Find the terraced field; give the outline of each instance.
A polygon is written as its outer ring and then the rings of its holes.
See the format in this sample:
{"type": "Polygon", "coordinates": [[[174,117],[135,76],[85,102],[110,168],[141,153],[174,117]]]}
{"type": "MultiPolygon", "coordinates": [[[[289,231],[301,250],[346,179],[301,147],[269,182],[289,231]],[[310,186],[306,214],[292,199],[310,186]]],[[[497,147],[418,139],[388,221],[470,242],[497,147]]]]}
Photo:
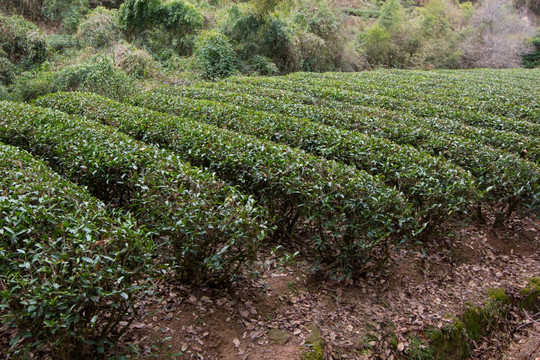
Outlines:
{"type": "Polygon", "coordinates": [[[52,351],[70,356],[95,343],[105,351],[107,340],[123,334],[136,314],[130,309],[141,290],[139,279],[155,276],[156,266],[174,266],[176,281],[193,284],[222,284],[242,278],[267,250],[279,245],[298,252],[318,271],[332,279],[353,281],[362,275],[385,267],[391,252],[423,242],[433,242],[447,226],[464,227],[477,222],[502,230],[510,220],[535,218],[540,212],[540,70],[476,71],[383,71],[359,73],[294,74],[275,78],[251,77],[231,78],[218,83],[203,82],[187,86],[159,85],[119,103],[90,93],[62,93],[48,95],[31,104],[0,102],[0,239],[0,282],[18,290],[2,297],[4,320],[46,343],[52,351]],[[95,295],[71,297],[64,273],[89,281],[80,286],[95,295]],[[70,346],[60,350],[58,330],[64,329],[70,346]],[[92,275],[96,268],[105,273],[96,280],[92,275]]]}

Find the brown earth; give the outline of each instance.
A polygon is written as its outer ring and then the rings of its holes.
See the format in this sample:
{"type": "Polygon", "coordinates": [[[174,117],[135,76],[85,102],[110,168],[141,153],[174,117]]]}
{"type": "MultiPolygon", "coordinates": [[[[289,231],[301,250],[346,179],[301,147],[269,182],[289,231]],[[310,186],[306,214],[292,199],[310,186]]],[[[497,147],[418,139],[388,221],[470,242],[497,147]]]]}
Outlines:
{"type": "MultiPolygon", "coordinates": [[[[248,274],[230,289],[191,288],[165,280],[156,285],[156,292],[142,300],[138,309],[141,315],[124,338],[122,346],[131,345],[141,352],[133,358],[225,359],[299,359],[306,347],[306,339],[314,332],[320,332],[324,341],[324,359],[396,359],[410,357],[414,341],[425,338],[426,329],[439,328],[461,314],[468,306],[482,304],[489,289],[504,287],[510,296],[516,296],[530,277],[540,274],[540,219],[533,217],[526,220],[510,221],[505,228],[495,231],[487,226],[454,224],[425,242],[408,249],[395,250],[388,266],[359,280],[338,283],[312,269],[308,260],[300,259],[281,267],[275,256],[261,264],[258,276],[248,274]]],[[[539,356],[540,333],[539,316],[522,313],[519,309],[511,311],[499,332],[488,339],[482,339],[475,344],[472,359],[534,359],[539,356]]]]}

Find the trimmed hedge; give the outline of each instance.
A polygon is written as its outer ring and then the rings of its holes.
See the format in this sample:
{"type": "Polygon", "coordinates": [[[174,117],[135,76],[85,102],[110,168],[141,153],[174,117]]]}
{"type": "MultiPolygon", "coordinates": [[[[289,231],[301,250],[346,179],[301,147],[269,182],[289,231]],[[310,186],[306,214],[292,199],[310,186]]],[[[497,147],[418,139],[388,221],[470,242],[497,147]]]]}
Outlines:
{"type": "Polygon", "coordinates": [[[511,132],[469,126],[457,121],[435,117],[420,118],[407,114],[356,105],[348,105],[344,106],[330,101],[317,101],[317,106],[310,105],[313,99],[307,99],[294,93],[283,91],[271,91],[267,89],[251,86],[234,86],[234,84],[212,83],[202,83],[192,87],[178,87],[164,86],[153,90],[159,93],[172,94],[185,97],[218,101],[258,110],[265,111],[303,118],[331,125],[344,121],[349,122],[351,118],[362,119],[366,117],[381,117],[386,120],[404,122],[410,125],[441,132],[451,133],[481,142],[516,154],[531,161],[540,162],[540,138],[511,132]],[[307,100],[308,104],[301,103],[307,100]]]}
{"type": "Polygon", "coordinates": [[[139,142],[108,127],[59,112],[23,104],[0,102],[0,140],[26,149],[45,158],[59,172],[71,179],[86,186],[94,195],[111,204],[131,210],[135,217],[167,243],[172,245],[179,262],[178,277],[185,281],[222,280],[234,274],[247,263],[255,259],[258,246],[266,231],[262,218],[264,214],[254,203],[253,199],[242,195],[234,189],[215,179],[212,175],[184,163],[174,154],[139,142]]]}
{"type": "Polygon", "coordinates": [[[538,75],[520,70],[516,74],[511,70],[495,70],[484,69],[480,70],[453,73],[449,71],[437,71],[433,72],[396,70],[370,72],[369,75],[360,73],[351,74],[337,73],[311,74],[297,74],[291,75],[292,79],[308,77],[331,82],[339,81],[339,86],[349,90],[375,93],[416,102],[423,102],[436,105],[493,114],[505,117],[521,119],[534,122],[540,122],[540,109],[537,94],[540,89],[538,82],[538,75]]]}
{"type": "Polygon", "coordinates": [[[444,220],[455,212],[465,212],[479,197],[474,187],[472,178],[467,172],[441,158],[437,158],[408,146],[400,146],[390,141],[359,133],[342,130],[302,119],[277,115],[253,110],[219,102],[180,98],[162,92],[147,92],[130,99],[132,103],[202,121],[242,133],[251,134],[264,139],[289,145],[313,154],[354,166],[375,175],[380,175],[387,184],[395,187],[404,193],[414,207],[416,217],[420,222],[433,226],[444,220]]]}
{"type": "Polygon", "coordinates": [[[134,300],[141,288],[133,284],[146,270],[146,253],[152,250],[152,243],[146,233],[136,226],[136,222],[128,214],[112,213],[102,203],[93,197],[83,188],[62,179],[43,163],[24,151],[0,143],[0,280],[2,287],[0,294],[0,316],[2,323],[17,326],[19,335],[11,339],[12,347],[9,352],[24,356],[25,344],[35,353],[45,346],[60,358],[73,358],[89,351],[96,356],[113,346],[128,326],[120,322],[132,322],[134,313],[134,300]]]}
{"type": "MultiPolygon", "coordinates": [[[[357,118],[351,115],[347,122],[339,121],[332,125],[355,131],[366,132],[381,138],[385,138],[400,144],[409,144],[434,156],[442,156],[457,165],[471,172],[476,179],[479,187],[485,194],[485,202],[492,206],[499,214],[497,224],[505,221],[516,209],[527,207],[538,208],[540,196],[540,170],[538,165],[521,159],[517,156],[485,146],[480,142],[441,132],[437,132],[397,121],[386,122],[381,119],[371,119],[357,118]]],[[[268,125],[262,124],[257,128],[250,128],[250,123],[258,123],[253,111],[250,118],[244,118],[241,126],[237,125],[240,110],[236,107],[214,102],[190,100],[183,100],[177,97],[157,93],[153,95],[141,95],[129,99],[129,101],[153,108],[185,115],[203,117],[205,121],[218,123],[226,127],[230,121],[235,130],[242,131],[249,129],[258,135],[266,136],[268,125]],[[227,114],[233,112],[233,117],[227,114]]],[[[289,134],[279,131],[271,140],[279,141],[289,134]]]]}
{"type": "Polygon", "coordinates": [[[255,78],[241,78],[232,80],[240,83],[273,88],[279,90],[289,90],[318,98],[337,101],[348,104],[376,106],[386,109],[399,111],[421,117],[431,117],[436,116],[460,121],[468,125],[506,131],[513,131],[521,134],[540,137],[540,124],[522,120],[500,117],[492,114],[456,108],[449,106],[442,106],[420,102],[416,102],[373,93],[363,93],[347,90],[346,81],[338,82],[331,82],[312,80],[308,77],[303,77],[301,82],[299,79],[274,77],[266,79],[254,77],[255,78]]]}
{"type": "Polygon", "coordinates": [[[407,207],[398,192],[385,186],[377,178],[338,163],[313,156],[291,148],[201,123],[115,102],[89,94],[75,94],[63,93],[42,98],[37,103],[80,114],[116,127],[125,132],[146,142],[160,144],[174,150],[194,163],[214,171],[221,177],[239,186],[245,191],[256,195],[259,200],[269,208],[280,230],[286,235],[292,236],[299,224],[304,224],[314,240],[314,247],[325,261],[349,274],[363,271],[370,264],[374,254],[382,249],[386,250],[392,235],[407,230],[410,223],[407,207]]]}

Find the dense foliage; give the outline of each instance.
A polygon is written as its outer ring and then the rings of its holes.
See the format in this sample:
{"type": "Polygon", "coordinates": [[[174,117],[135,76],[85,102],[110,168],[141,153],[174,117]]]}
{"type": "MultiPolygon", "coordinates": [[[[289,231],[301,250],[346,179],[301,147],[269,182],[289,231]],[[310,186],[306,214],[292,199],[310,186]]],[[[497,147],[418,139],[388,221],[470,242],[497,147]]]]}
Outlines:
{"type": "Polygon", "coordinates": [[[95,48],[101,48],[110,46],[118,42],[122,37],[121,29],[117,21],[117,12],[102,7],[98,7],[89,13],[85,19],[79,24],[77,31],[77,38],[80,44],[84,46],[92,46],[95,48]]]}
{"type": "Polygon", "coordinates": [[[37,104],[46,105],[82,115],[114,126],[144,141],[165,145],[193,163],[204,166],[217,173],[220,177],[236,184],[243,190],[256,196],[270,211],[282,234],[293,237],[298,227],[302,226],[315,238],[314,247],[326,262],[338,266],[348,274],[352,274],[364,271],[378,250],[387,248],[391,236],[401,231],[411,230],[405,203],[401,199],[398,193],[386,187],[375,178],[337,163],[312,156],[296,150],[193,121],[170,116],[145,109],[122,104],[88,94],[58,94],[39,99],[37,104]]]}
{"type": "Polygon", "coordinates": [[[20,335],[10,340],[14,347],[20,340],[39,351],[48,347],[60,358],[72,358],[91,351],[96,355],[112,346],[134,318],[133,304],[142,288],[135,285],[134,281],[140,279],[144,273],[147,253],[152,251],[152,244],[146,234],[138,228],[135,221],[130,216],[120,213],[111,214],[103,203],[94,198],[83,188],[68,182],[56,174],[42,162],[34,159],[28,153],[0,143],[0,280],[2,287],[0,294],[0,320],[5,324],[18,326],[20,335]]]}
{"type": "Polygon", "coordinates": [[[153,281],[177,274],[175,280],[196,285],[221,285],[255,276],[253,264],[268,266],[264,253],[276,247],[302,253],[303,260],[322,276],[351,279],[384,265],[392,251],[404,251],[412,243],[435,242],[424,248],[436,248],[438,239],[467,221],[480,221],[496,227],[514,223],[508,219],[540,214],[540,70],[430,70],[484,67],[537,67],[539,50],[537,19],[524,8],[539,12],[533,1],[485,0],[458,3],[447,0],[407,1],[262,0],[220,1],[176,0],[1,0],[0,9],[0,321],[12,336],[7,358],[104,358],[137,316],[135,302],[153,281]],[[379,67],[395,69],[360,72],[347,72],[379,67]]]}
{"type": "Polygon", "coordinates": [[[174,90],[166,88],[142,94],[130,100],[135,103],[158,110],[171,112],[189,118],[193,118],[241,133],[252,134],[270,141],[283,143],[326,158],[355,166],[374,175],[381,175],[386,183],[402,191],[413,205],[417,219],[422,223],[435,225],[457,212],[466,212],[471,203],[475,202],[479,197],[469,176],[466,172],[440,158],[435,158],[425,153],[419,152],[409,146],[400,146],[392,142],[367,135],[338,129],[304,119],[277,115],[245,108],[239,109],[237,105],[203,100],[182,98],[174,96],[174,90]]]}
{"type": "MultiPolygon", "coordinates": [[[[408,144],[436,156],[441,156],[472,173],[484,195],[485,202],[498,211],[497,223],[504,222],[516,209],[529,207],[538,208],[540,179],[540,170],[537,164],[521,159],[528,156],[527,148],[519,148],[519,143],[514,143],[512,133],[491,131],[493,138],[492,143],[498,143],[501,148],[514,146],[518,155],[486,145],[483,139],[488,137],[484,131],[469,131],[469,135],[462,137],[460,132],[448,133],[449,128],[437,130],[440,116],[458,113],[454,107],[440,107],[446,113],[440,114],[435,110],[424,113],[427,104],[420,102],[410,108],[403,107],[402,111],[413,112],[418,109],[417,117],[401,112],[389,113],[383,107],[391,107],[404,101],[399,98],[380,96],[342,89],[346,82],[341,82],[334,79],[337,75],[322,75],[318,78],[312,74],[300,74],[281,78],[238,78],[218,84],[209,84],[210,87],[228,88],[242,93],[257,94],[279,99],[278,104],[268,105],[272,112],[295,111],[304,107],[303,117],[344,129],[375,135],[403,145],[408,144]],[[361,105],[376,105],[380,108],[361,107],[361,105]],[[431,121],[425,116],[438,116],[431,121]],[[335,82],[339,87],[331,86],[335,82]]],[[[146,99],[146,103],[176,112],[191,108],[179,99],[167,102],[168,97],[161,94],[152,100],[146,99]]],[[[531,153],[538,145],[538,138],[533,131],[538,124],[522,121],[528,125],[529,132],[533,132],[522,137],[524,144],[532,144],[531,153]]],[[[506,118],[498,121],[502,127],[511,126],[515,121],[506,118]]],[[[470,119],[456,116],[455,121],[466,121],[470,119]]],[[[354,79],[349,79],[350,87],[355,85],[354,79]]],[[[361,76],[357,88],[362,88],[361,76]]],[[[526,113],[532,113],[535,107],[531,107],[526,113]]],[[[194,101],[190,100],[185,102],[194,106],[194,101]]],[[[482,129],[482,124],[476,123],[477,128],[482,129]]],[[[261,102],[255,102],[254,106],[260,106],[261,102]]],[[[523,93],[522,97],[527,97],[529,93],[523,93]]],[[[467,110],[473,115],[475,110],[467,110]]],[[[479,121],[484,117],[478,116],[479,121]]],[[[523,134],[528,132],[522,129],[523,134]]]]}
{"type": "Polygon", "coordinates": [[[217,180],[211,175],[188,165],[171,153],[143,144],[102,125],[46,109],[3,101],[0,105],[0,140],[19,146],[47,159],[53,168],[68,178],[86,186],[93,195],[114,206],[128,209],[166,244],[170,244],[178,261],[178,276],[185,281],[198,282],[214,278],[220,280],[233,275],[254,259],[259,243],[265,235],[264,215],[249,197],[244,196],[217,180]]]}
{"type": "Polygon", "coordinates": [[[118,8],[123,0],[34,0],[30,1],[22,0],[2,0],[0,3],[0,10],[17,13],[36,22],[43,22],[52,25],[61,25],[61,31],[74,32],[80,22],[91,9],[99,6],[103,6],[109,8],[118,8]]]}
{"type": "Polygon", "coordinates": [[[120,22],[128,38],[137,45],[151,50],[156,57],[167,59],[173,53],[184,55],[190,55],[193,47],[193,38],[191,34],[202,27],[204,20],[203,14],[196,6],[182,0],[126,0],[119,9],[120,22]]]}
{"type": "Polygon", "coordinates": [[[202,69],[202,74],[204,78],[211,79],[222,78],[230,75],[235,71],[236,65],[236,61],[234,51],[226,36],[217,32],[210,31],[202,34],[197,38],[196,49],[196,56],[202,69]]]}
{"type": "MultiPolygon", "coordinates": [[[[290,0],[284,1],[264,0],[236,1],[134,0],[121,1],[111,0],[40,0],[33,2],[6,1],[0,3],[0,28],[6,36],[1,42],[3,93],[13,100],[28,100],[49,92],[74,89],[48,86],[58,72],[98,58],[114,56],[116,70],[136,79],[174,79],[179,74],[215,80],[237,73],[267,75],[274,75],[298,71],[354,71],[377,67],[431,69],[435,68],[510,67],[521,66],[534,67],[536,63],[534,17],[524,16],[523,9],[511,5],[508,0],[482,0],[474,5],[468,2],[457,4],[447,0],[431,0],[418,7],[399,0],[390,0],[383,3],[367,2],[356,8],[341,7],[339,2],[328,0],[290,0]],[[15,78],[7,65],[7,60],[16,67],[15,78]],[[42,31],[28,19],[36,22],[47,31],[42,31]],[[127,56],[116,56],[117,52],[127,56]]],[[[75,90],[92,91],[110,97],[118,91],[96,90],[83,86],[75,90]]]]}
{"type": "Polygon", "coordinates": [[[30,68],[35,65],[43,63],[46,59],[47,48],[47,44],[43,35],[36,25],[26,20],[20,16],[9,16],[3,15],[0,11],[0,32],[2,36],[0,39],[0,49],[10,61],[16,64],[20,64],[25,68],[30,68]]]}

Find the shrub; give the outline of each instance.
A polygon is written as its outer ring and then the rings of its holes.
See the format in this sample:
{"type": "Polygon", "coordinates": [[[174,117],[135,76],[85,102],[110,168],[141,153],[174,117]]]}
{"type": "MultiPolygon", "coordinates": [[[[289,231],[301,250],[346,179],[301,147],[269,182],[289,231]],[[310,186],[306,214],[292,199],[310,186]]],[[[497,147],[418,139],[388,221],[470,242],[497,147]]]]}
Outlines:
{"type": "Polygon", "coordinates": [[[213,79],[226,77],[232,74],[235,70],[235,53],[226,36],[214,31],[208,31],[201,34],[198,38],[196,44],[196,57],[202,69],[204,78],[213,79]]]}
{"type": "Polygon", "coordinates": [[[356,69],[358,65],[358,56],[349,43],[349,35],[345,31],[351,31],[352,27],[344,24],[344,13],[327,0],[307,1],[295,1],[293,7],[289,4],[281,5],[287,2],[262,0],[262,1],[249,2],[251,6],[244,6],[232,5],[228,10],[228,14],[222,22],[219,27],[224,34],[228,36],[244,67],[249,72],[252,68],[250,64],[254,56],[262,56],[270,59],[281,72],[298,71],[330,71],[336,69],[356,69]]]}
{"type": "Polygon", "coordinates": [[[132,36],[145,30],[150,27],[158,25],[164,20],[159,17],[161,16],[162,2],[161,0],[126,0],[120,8],[121,25],[126,33],[132,36]]]}
{"type": "Polygon", "coordinates": [[[404,25],[405,19],[404,9],[401,3],[401,0],[389,0],[384,3],[381,7],[378,20],[378,25],[392,35],[396,33],[401,31],[404,25]]]}
{"type": "Polygon", "coordinates": [[[151,52],[155,58],[165,62],[170,56],[170,51],[182,55],[191,55],[193,51],[195,32],[203,26],[204,18],[201,12],[195,6],[181,0],[127,0],[120,9],[121,25],[127,36],[134,44],[151,52]]]}
{"type": "MultiPolygon", "coordinates": [[[[13,98],[23,101],[29,101],[48,93],[60,91],[69,91],[82,90],[92,92],[113,98],[119,99],[129,95],[133,92],[133,84],[132,79],[119,69],[115,65],[109,57],[97,56],[85,62],[74,64],[56,72],[45,71],[25,72],[20,75],[17,82],[13,87],[13,98]]],[[[120,62],[130,70],[136,71],[137,67],[132,64],[130,68],[126,63],[120,62]]]]}
{"type": "Polygon", "coordinates": [[[17,82],[13,85],[12,89],[13,99],[20,101],[29,101],[53,91],[51,85],[55,78],[55,74],[47,71],[43,72],[35,71],[37,72],[24,72],[17,78],[17,82]]]}
{"type": "Polygon", "coordinates": [[[166,29],[173,32],[176,36],[191,33],[196,29],[202,27],[204,20],[202,13],[191,4],[182,0],[168,0],[163,3],[162,8],[163,18],[161,19],[166,29]]]}
{"type": "Polygon", "coordinates": [[[91,7],[95,7],[102,6],[108,8],[119,8],[124,1],[122,0],[89,0],[90,2],[91,7]]]}
{"type": "Polygon", "coordinates": [[[394,49],[394,45],[392,42],[390,35],[387,31],[377,24],[367,29],[361,38],[361,43],[367,62],[373,65],[387,65],[391,64],[391,60],[394,49]]]}
{"type": "Polygon", "coordinates": [[[276,65],[268,58],[263,56],[256,55],[249,61],[249,66],[252,70],[258,74],[263,75],[274,75],[278,73],[278,69],[276,65]]]}
{"type": "Polygon", "coordinates": [[[355,67],[358,63],[355,54],[347,59],[347,47],[351,35],[346,32],[351,28],[344,21],[345,17],[343,12],[327,0],[307,1],[303,0],[298,2],[290,17],[291,27],[293,31],[292,40],[293,45],[291,51],[294,64],[291,70],[296,71],[331,71],[337,69],[344,69],[348,67],[355,67]]]}
{"type": "MultiPolygon", "coordinates": [[[[409,144],[437,156],[442,156],[472,173],[477,180],[480,188],[486,192],[485,198],[490,205],[499,212],[497,224],[504,221],[518,208],[538,208],[540,204],[540,169],[536,164],[523,160],[519,156],[495,149],[475,139],[468,139],[455,135],[423,128],[421,122],[409,123],[409,116],[402,116],[383,121],[383,117],[367,118],[363,116],[356,116],[357,105],[369,105],[392,109],[403,100],[370,95],[344,89],[346,82],[334,83],[334,87],[313,77],[304,76],[301,82],[299,74],[296,79],[264,79],[264,86],[276,89],[293,91],[295,97],[303,98],[308,104],[316,101],[320,107],[324,101],[329,106],[346,111],[348,115],[339,119],[329,116],[324,119],[326,123],[346,129],[364,132],[389,139],[400,144],[409,144]]],[[[438,117],[451,116],[465,120],[462,114],[450,108],[440,113],[432,109],[426,112],[433,116],[437,113],[438,117]]],[[[429,107],[425,104],[408,104],[403,106],[403,111],[410,111],[415,107],[420,111],[425,111],[429,107]]],[[[239,81],[255,83],[261,79],[247,78],[239,81]]],[[[529,129],[535,129],[535,124],[528,123],[529,129]]],[[[276,92],[282,97],[282,92],[276,92]]],[[[482,117],[477,115],[480,122],[482,117]]]]}
{"type": "Polygon", "coordinates": [[[273,12],[274,12],[279,5],[282,1],[283,0],[251,0],[250,4],[253,8],[253,12],[259,16],[263,17],[267,17],[273,12]]]}
{"type": "Polygon", "coordinates": [[[68,182],[56,174],[42,162],[34,159],[26,152],[0,144],[0,233],[0,280],[4,287],[0,294],[0,318],[4,324],[17,326],[19,335],[11,339],[11,352],[24,352],[25,345],[37,348],[46,346],[59,358],[74,358],[89,353],[96,356],[112,347],[134,318],[134,302],[140,287],[133,284],[146,270],[147,252],[153,250],[147,235],[137,227],[135,221],[126,214],[110,212],[101,202],[90,196],[84,188],[68,182]]]}
{"type": "Polygon", "coordinates": [[[421,24],[416,36],[419,36],[418,43],[421,44],[417,52],[411,61],[419,67],[423,67],[427,65],[437,68],[457,68],[461,60],[462,54],[458,47],[459,33],[453,27],[451,23],[450,14],[457,11],[455,5],[444,0],[430,0],[424,9],[421,18],[421,24]]]}
{"type": "Polygon", "coordinates": [[[61,24],[63,29],[71,32],[75,31],[79,22],[89,10],[89,4],[88,0],[10,0],[2,0],[0,3],[0,8],[11,11],[14,10],[18,13],[34,21],[46,22],[47,24],[56,26],[61,24]]]}
{"type": "Polygon", "coordinates": [[[0,58],[0,85],[10,85],[14,83],[16,79],[16,68],[7,58],[1,57],[0,58]]]}
{"type": "Polygon", "coordinates": [[[311,1],[301,0],[292,15],[292,21],[301,28],[325,40],[334,39],[339,41],[336,35],[343,24],[343,18],[341,13],[330,5],[328,1],[322,0],[311,1]]]}
{"type": "Polygon", "coordinates": [[[117,66],[128,75],[139,78],[144,78],[152,75],[156,69],[154,60],[150,54],[146,50],[141,50],[127,43],[119,43],[114,46],[114,59],[117,66]]]}
{"type": "MultiPolygon", "coordinates": [[[[298,226],[308,225],[305,230],[315,238],[313,246],[324,260],[350,275],[364,271],[376,260],[381,260],[379,251],[386,255],[387,247],[395,234],[401,230],[408,233],[409,215],[398,193],[380,183],[378,179],[360,171],[280,145],[205,124],[119,103],[87,94],[55,94],[39,100],[39,104],[54,107],[106,123],[142,140],[167,147],[177,152],[194,164],[205,166],[223,178],[237,185],[247,192],[256,195],[270,210],[282,235],[293,237],[298,226]]],[[[147,100],[149,96],[140,96],[147,100]]]]}
{"type": "MultiPolygon", "coordinates": [[[[46,159],[53,168],[67,178],[87,187],[92,194],[115,207],[120,207],[132,212],[135,218],[151,230],[163,246],[170,246],[178,262],[178,278],[186,282],[223,281],[238,273],[257,256],[258,245],[265,235],[264,214],[254,203],[252,199],[219,181],[212,175],[186,164],[173,154],[139,142],[108,127],[60,112],[28,105],[4,102],[0,104],[0,139],[23,148],[46,159]]],[[[169,248],[162,253],[168,261],[169,248]]]]}
{"type": "Polygon", "coordinates": [[[158,0],[128,0],[123,3],[120,9],[121,22],[124,29],[129,36],[134,36],[156,26],[161,27],[178,37],[182,37],[186,34],[191,33],[203,25],[204,19],[201,12],[192,5],[181,0],[170,0],[166,1],[158,0]]]}
{"type": "Polygon", "coordinates": [[[535,36],[531,41],[531,42],[533,46],[533,51],[523,56],[523,64],[525,68],[536,68],[540,67],[540,28],[539,30],[538,28],[537,33],[535,36]]]}
{"type": "Polygon", "coordinates": [[[23,18],[19,16],[6,16],[0,13],[0,32],[3,36],[0,39],[0,47],[7,55],[10,60],[16,64],[22,64],[26,69],[42,63],[46,60],[47,54],[47,46],[46,39],[35,25],[27,21],[23,18]]]}
{"type": "Polygon", "coordinates": [[[421,47],[421,36],[418,35],[419,30],[416,24],[418,18],[408,19],[408,14],[402,5],[400,0],[391,0],[384,3],[380,10],[380,16],[375,24],[367,28],[365,32],[360,36],[360,46],[361,50],[365,55],[366,61],[372,66],[378,66],[398,68],[407,66],[411,66],[411,57],[415,55],[421,47]]]}
{"type": "Polygon", "coordinates": [[[529,21],[527,17],[522,17],[513,7],[511,3],[505,0],[483,0],[471,20],[473,28],[467,34],[461,45],[464,56],[463,65],[467,67],[488,67],[501,68],[516,67],[521,64],[521,56],[527,53],[530,47],[527,41],[530,37],[534,36],[535,28],[529,21]]]}
{"type": "Polygon", "coordinates": [[[122,36],[121,29],[118,23],[117,16],[118,18],[117,11],[113,10],[109,10],[102,7],[98,7],[90,12],[85,19],[80,24],[77,31],[77,38],[82,46],[91,46],[98,49],[101,48],[108,47],[120,40],[122,36]]]}
{"type": "Polygon", "coordinates": [[[361,17],[365,19],[374,18],[378,18],[380,14],[379,10],[375,9],[368,9],[348,8],[344,8],[343,10],[347,15],[361,17]]]}
{"type": "Polygon", "coordinates": [[[58,52],[62,53],[69,49],[77,49],[79,46],[76,36],[63,34],[52,34],[47,36],[47,41],[50,49],[54,52],[58,52]]]}
{"type": "Polygon", "coordinates": [[[238,6],[232,6],[229,10],[227,17],[222,26],[222,31],[229,39],[240,59],[247,62],[255,55],[265,56],[270,59],[277,65],[279,69],[286,69],[288,65],[290,56],[290,48],[291,43],[289,31],[285,22],[277,18],[266,16],[253,12],[248,11],[242,12],[238,6]]]}
{"type": "Polygon", "coordinates": [[[290,58],[287,70],[292,71],[305,71],[312,72],[329,70],[333,70],[333,58],[335,54],[331,54],[326,41],[316,35],[309,32],[301,31],[297,31],[292,39],[292,42],[290,48],[290,58]]]}
{"type": "Polygon", "coordinates": [[[78,25],[90,8],[88,0],[44,0],[41,11],[44,18],[51,23],[61,23],[63,29],[71,33],[76,31],[78,25]]]}
{"type": "Polygon", "coordinates": [[[9,100],[11,100],[11,97],[6,87],[5,86],[0,84],[0,101],[9,100]]]}
{"type": "Polygon", "coordinates": [[[148,100],[140,102],[157,110],[170,112],[189,118],[196,119],[241,133],[255,135],[270,141],[282,143],[299,148],[310,153],[357,167],[374,175],[383,176],[386,183],[402,191],[412,204],[418,221],[434,226],[455,212],[467,211],[471,204],[479,198],[472,180],[465,171],[439,158],[435,158],[409,147],[403,147],[389,141],[362,134],[341,130],[304,119],[272,114],[243,107],[246,97],[242,97],[236,101],[217,102],[176,97],[170,87],[144,93],[148,100]]]}
{"type": "Polygon", "coordinates": [[[108,97],[116,99],[120,99],[132,93],[133,89],[132,80],[124,73],[116,67],[110,58],[102,56],[98,56],[85,63],[76,64],[65,68],[55,74],[49,92],[60,91],[72,91],[76,90],[92,92],[108,97]]]}

